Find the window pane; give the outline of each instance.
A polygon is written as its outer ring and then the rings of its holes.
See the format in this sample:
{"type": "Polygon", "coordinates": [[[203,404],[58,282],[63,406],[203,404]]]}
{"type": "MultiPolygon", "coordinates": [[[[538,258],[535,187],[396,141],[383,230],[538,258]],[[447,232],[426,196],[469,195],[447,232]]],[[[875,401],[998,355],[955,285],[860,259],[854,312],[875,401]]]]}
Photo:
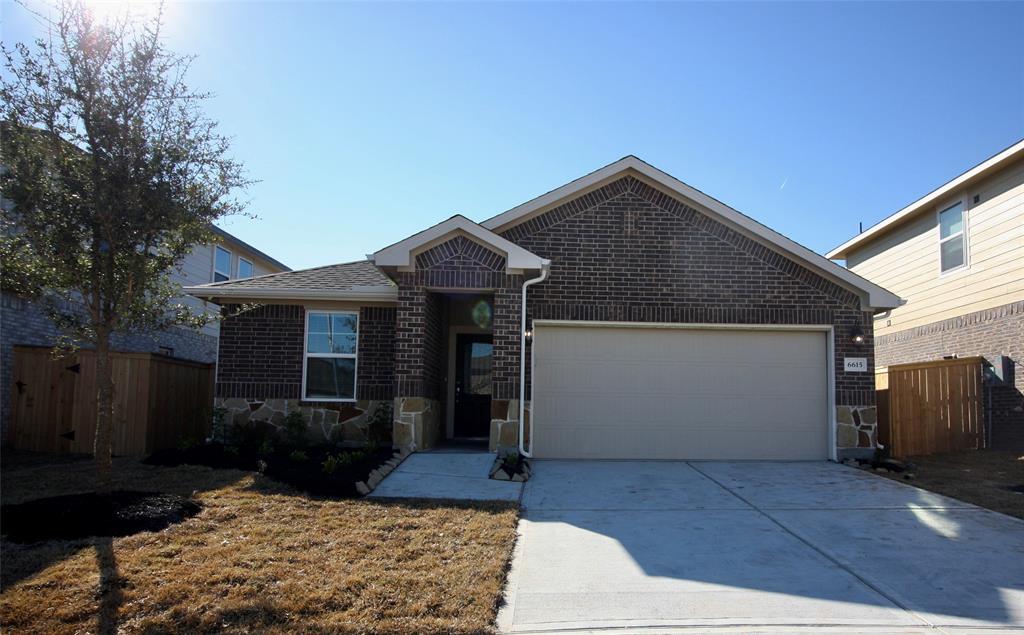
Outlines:
{"type": "Polygon", "coordinates": [[[941,243],[940,247],[941,255],[941,266],[943,272],[963,265],[964,261],[963,238],[957,238],[941,243]]]}
{"type": "Polygon", "coordinates": [[[962,231],[962,204],[958,203],[939,213],[940,234],[940,238],[946,238],[962,231]]]}
{"type": "Polygon", "coordinates": [[[238,268],[238,278],[251,278],[253,275],[253,264],[250,262],[243,259],[239,259],[238,268]]]}
{"type": "Polygon", "coordinates": [[[214,282],[221,282],[226,281],[229,279],[227,275],[222,274],[218,272],[214,272],[214,282]]]}
{"type": "Polygon", "coordinates": [[[331,353],[330,336],[324,333],[320,334],[310,332],[308,336],[307,347],[307,353],[331,353]]]}
{"type": "Polygon", "coordinates": [[[333,325],[335,333],[355,333],[357,324],[357,316],[353,314],[342,314],[338,315],[333,315],[333,325]]]}
{"type": "Polygon", "coordinates": [[[341,334],[335,333],[332,338],[333,342],[332,349],[332,353],[345,354],[356,354],[357,338],[356,334],[346,333],[341,334]]]}
{"type": "Polygon", "coordinates": [[[491,395],[491,373],[492,343],[476,342],[471,344],[470,357],[469,377],[467,383],[467,393],[477,395],[491,395]]]}
{"type": "Polygon", "coordinates": [[[220,247],[216,247],[215,266],[215,271],[226,275],[230,276],[231,253],[220,247]]]}
{"type": "Polygon", "coordinates": [[[309,313],[308,320],[308,330],[310,333],[314,333],[328,334],[328,315],[323,313],[309,313]]]}
{"type": "Polygon", "coordinates": [[[307,358],[306,398],[351,399],[355,397],[355,359],[325,358],[307,358]]]}

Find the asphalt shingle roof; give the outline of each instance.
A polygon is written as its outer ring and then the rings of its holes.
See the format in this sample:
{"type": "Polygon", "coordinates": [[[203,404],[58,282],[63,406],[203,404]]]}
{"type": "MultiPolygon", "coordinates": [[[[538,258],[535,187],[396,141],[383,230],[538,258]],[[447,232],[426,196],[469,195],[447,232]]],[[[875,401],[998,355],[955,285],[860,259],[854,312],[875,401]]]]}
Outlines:
{"type": "Polygon", "coordinates": [[[247,279],[233,280],[201,286],[205,289],[232,289],[243,290],[298,289],[324,291],[345,291],[367,286],[395,286],[391,280],[372,263],[366,260],[357,261],[265,275],[247,279]]]}

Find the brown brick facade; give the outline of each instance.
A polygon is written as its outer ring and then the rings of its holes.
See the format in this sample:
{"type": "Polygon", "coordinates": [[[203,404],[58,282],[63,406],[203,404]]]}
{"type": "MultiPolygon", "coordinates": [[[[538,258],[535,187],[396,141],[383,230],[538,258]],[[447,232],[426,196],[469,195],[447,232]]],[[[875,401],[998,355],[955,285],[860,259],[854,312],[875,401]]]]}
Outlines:
{"type": "MultiPolygon", "coordinates": [[[[529,319],[738,324],[835,325],[835,391],[841,446],[873,446],[875,402],[871,318],[861,310],[857,295],[630,175],[504,231],[502,236],[552,263],[549,279],[529,289],[529,319]],[[868,358],[868,373],[845,373],[844,356],[868,358]],[[859,326],[868,342],[854,346],[849,335],[859,326]]],[[[507,273],[505,257],[461,234],[416,254],[413,271],[392,272],[398,287],[396,309],[364,308],[361,312],[358,398],[379,400],[394,397],[396,443],[423,447],[439,437],[446,389],[448,315],[445,292],[472,292],[493,298],[492,403],[500,413],[498,437],[517,426],[519,387],[520,303],[524,275],[507,273]]],[[[301,392],[303,308],[291,306],[268,306],[228,319],[222,327],[218,397],[296,398],[301,392]]]]}
{"type": "Polygon", "coordinates": [[[870,317],[860,311],[859,299],[852,293],[690,207],[632,177],[626,177],[505,231],[503,236],[538,255],[552,260],[550,279],[529,289],[528,318],[578,320],[693,323],[836,325],[836,405],[867,406],[874,405],[870,317]],[[843,355],[869,358],[869,373],[844,373],[843,355]],[[854,346],[848,335],[858,323],[868,338],[866,345],[854,346]]]}
{"type": "Polygon", "coordinates": [[[994,445],[1024,448],[1024,335],[1024,300],[881,336],[876,339],[876,362],[881,366],[936,360],[953,354],[960,357],[981,356],[992,362],[998,355],[1008,356],[1014,361],[1014,386],[993,386],[991,390],[991,410],[994,445]]]}
{"type": "MultiPolygon", "coordinates": [[[[263,305],[238,313],[238,305],[228,305],[223,308],[230,316],[222,322],[220,332],[220,352],[218,361],[216,394],[218,398],[275,399],[299,399],[301,395],[305,309],[296,305],[263,305]]],[[[357,363],[357,398],[361,400],[384,400],[393,398],[394,354],[396,309],[389,307],[363,307],[360,311],[359,357],[357,363]]]]}

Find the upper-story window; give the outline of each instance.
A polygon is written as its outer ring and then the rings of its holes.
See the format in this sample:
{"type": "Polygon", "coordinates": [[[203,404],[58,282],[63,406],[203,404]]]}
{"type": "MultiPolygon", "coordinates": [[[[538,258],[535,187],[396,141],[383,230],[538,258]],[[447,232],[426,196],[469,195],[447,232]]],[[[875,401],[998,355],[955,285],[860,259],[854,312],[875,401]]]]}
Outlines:
{"type": "Polygon", "coordinates": [[[245,258],[239,257],[238,264],[238,279],[244,279],[253,277],[254,271],[253,263],[245,258]]]}
{"type": "Polygon", "coordinates": [[[231,252],[219,246],[215,246],[215,255],[213,281],[217,282],[228,281],[231,277],[231,252]]]}
{"type": "Polygon", "coordinates": [[[966,262],[966,244],[964,228],[964,206],[962,200],[944,209],[939,212],[940,262],[941,273],[947,272],[964,266],[966,262]]]}

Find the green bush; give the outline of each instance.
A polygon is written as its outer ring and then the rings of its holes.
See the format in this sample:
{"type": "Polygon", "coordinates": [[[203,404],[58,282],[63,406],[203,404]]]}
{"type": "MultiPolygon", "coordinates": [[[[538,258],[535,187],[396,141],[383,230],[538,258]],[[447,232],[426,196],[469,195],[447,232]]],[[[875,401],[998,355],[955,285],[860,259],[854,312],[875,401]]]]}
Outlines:
{"type": "Polygon", "coordinates": [[[308,460],[307,454],[302,450],[296,449],[291,452],[289,456],[290,460],[296,462],[304,462],[308,460]]]}
{"type": "Polygon", "coordinates": [[[272,454],[274,451],[274,446],[273,441],[269,438],[265,438],[260,445],[258,452],[260,455],[265,456],[272,454]]]}
{"type": "Polygon", "coordinates": [[[326,474],[331,474],[335,472],[339,466],[339,462],[337,458],[333,455],[328,455],[326,459],[322,463],[322,471],[326,474]]]}
{"type": "Polygon", "coordinates": [[[289,445],[298,447],[305,445],[307,438],[307,425],[301,409],[296,408],[288,413],[284,419],[284,424],[285,436],[289,445]]]}

